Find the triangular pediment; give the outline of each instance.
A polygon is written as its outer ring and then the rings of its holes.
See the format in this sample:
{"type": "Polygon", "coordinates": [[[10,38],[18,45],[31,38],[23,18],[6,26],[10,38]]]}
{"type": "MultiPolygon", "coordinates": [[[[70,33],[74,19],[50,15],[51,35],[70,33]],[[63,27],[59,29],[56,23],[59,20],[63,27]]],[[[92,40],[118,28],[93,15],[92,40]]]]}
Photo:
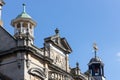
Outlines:
{"type": "Polygon", "coordinates": [[[71,52],[72,50],[67,41],[65,38],[62,38],[61,41],[62,46],[67,50],[69,51],[67,52],[71,52]]]}
{"type": "Polygon", "coordinates": [[[0,52],[3,51],[8,50],[16,46],[16,41],[13,36],[8,33],[4,28],[0,26],[0,52]]]}
{"type": "Polygon", "coordinates": [[[45,38],[45,42],[49,43],[47,42],[49,42],[53,44],[55,46],[59,48],[60,48],[68,53],[72,52],[72,50],[67,41],[65,38],[61,38],[59,35],[55,35],[47,38],[45,38]]]}

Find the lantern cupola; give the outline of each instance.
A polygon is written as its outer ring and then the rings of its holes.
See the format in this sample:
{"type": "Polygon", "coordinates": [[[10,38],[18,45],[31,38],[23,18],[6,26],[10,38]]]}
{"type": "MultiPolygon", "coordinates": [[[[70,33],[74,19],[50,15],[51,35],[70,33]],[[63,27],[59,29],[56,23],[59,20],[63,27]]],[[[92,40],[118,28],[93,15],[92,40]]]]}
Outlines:
{"type": "Polygon", "coordinates": [[[36,23],[29,14],[26,13],[26,6],[27,5],[23,4],[23,9],[22,13],[17,16],[16,18],[11,21],[11,24],[14,28],[14,36],[18,39],[26,39],[30,41],[30,43],[34,44],[33,43],[34,39],[34,29],[36,25],[36,23]]]}
{"type": "Polygon", "coordinates": [[[93,45],[95,56],[92,58],[91,58],[88,64],[89,71],[92,77],[96,80],[105,80],[104,73],[104,64],[101,59],[97,56],[97,52],[98,48],[96,44],[93,45]]]}

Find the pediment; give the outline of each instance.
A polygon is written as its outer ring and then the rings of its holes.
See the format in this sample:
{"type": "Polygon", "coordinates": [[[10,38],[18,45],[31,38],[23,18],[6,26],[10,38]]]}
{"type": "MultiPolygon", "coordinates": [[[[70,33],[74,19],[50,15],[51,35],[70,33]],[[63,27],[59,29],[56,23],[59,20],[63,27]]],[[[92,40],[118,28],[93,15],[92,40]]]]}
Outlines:
{"type": "Polygon", "coordinates": [[[72,50],[67,41],[65,38],[61,38],[59,35],[55,35],[47,38],[45,38],[45,42],[48,43],[50,43],[59,48],[60,48],[68,53],[71,53],[72,51],[72,50]]]}

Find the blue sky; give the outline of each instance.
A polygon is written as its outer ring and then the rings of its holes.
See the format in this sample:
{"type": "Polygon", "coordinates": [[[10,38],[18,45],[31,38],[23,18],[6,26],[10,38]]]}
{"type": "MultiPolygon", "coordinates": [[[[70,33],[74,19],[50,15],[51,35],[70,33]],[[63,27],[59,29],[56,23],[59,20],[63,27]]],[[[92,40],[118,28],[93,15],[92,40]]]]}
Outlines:
{"type": "Polygon", "coordinates": [[[66,37],[73,51],[70,55],[70,65],[71,67],[75,67],[76,62],[79,62],[80,66],[81,72],[85,72],[88,68],[87,65],[90,59],[94,56],[93,49],[92,47],[94,42],[96,42],[99,48],[97,55],[100,57],[105,64],[105,75],[107,79],[108,80],[119,80],[120,64],[120,0],[18,0],[20,1],[12,0],[5,0],[6,4],[3,8],[3,12],[2,17],[4,24],[5,29],[13,35],[14,33],[13,28],[10,24],[11,20],[15,18],[16,16],[22,12],[22,4],[24,3],[27,5],[26,8],[27,13],[32,16],[32,17],[37,23],[37,25],[35,29],[35,45],[39,47],[43,47],[44,38],[53,35],[54,33],[55,28],[59,28],[60,32],[61,37],[66,37]]]}

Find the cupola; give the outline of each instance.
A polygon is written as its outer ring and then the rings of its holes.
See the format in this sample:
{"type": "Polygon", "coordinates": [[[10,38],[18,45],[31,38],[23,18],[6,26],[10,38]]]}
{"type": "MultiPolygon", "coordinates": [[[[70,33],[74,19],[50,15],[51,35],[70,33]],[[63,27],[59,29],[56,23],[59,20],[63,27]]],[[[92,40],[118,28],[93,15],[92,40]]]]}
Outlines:
{"type": "Polygon", "coordinates": [[[14,28],[14,36],[18,39],[26,39],[27,38],[33,45],[34,37],[34,29],[36,25],[36,23],[29,14],[27,14],[26,10],[26,6],[27,5],[23,4],[23,9],[22,13],[17,16],[16,18],[11,21],[11,24],[14,28]]]}
{"type": "Polygon", "coordinates": [[[97,56],[97,51],[98,49],[96,44],[93,45],[95,56],[92,58],[91,58],[88,64],[89,71],[92,77],[96,80],[105,80],[104,73],[104,64],[101,59],[97,56]]]}

